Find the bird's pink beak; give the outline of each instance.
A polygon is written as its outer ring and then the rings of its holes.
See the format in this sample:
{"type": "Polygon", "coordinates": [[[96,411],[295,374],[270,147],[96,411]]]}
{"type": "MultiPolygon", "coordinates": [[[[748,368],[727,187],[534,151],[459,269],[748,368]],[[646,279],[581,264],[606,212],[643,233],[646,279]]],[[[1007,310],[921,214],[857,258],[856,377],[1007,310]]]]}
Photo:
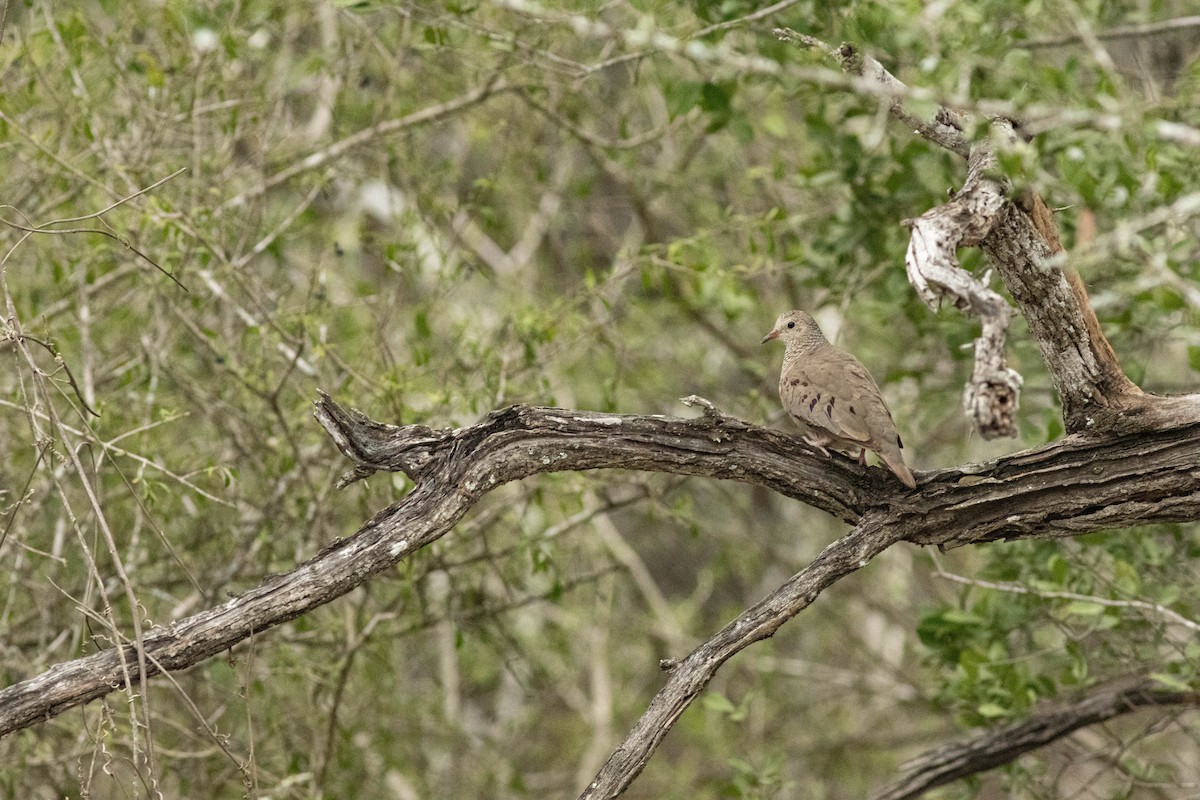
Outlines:
{"type": "Polygon", "coordinates": [[[764,344],[779,337],[781,333],[780,329],[776,328],[762,338],[761,343],[764,344]]]}

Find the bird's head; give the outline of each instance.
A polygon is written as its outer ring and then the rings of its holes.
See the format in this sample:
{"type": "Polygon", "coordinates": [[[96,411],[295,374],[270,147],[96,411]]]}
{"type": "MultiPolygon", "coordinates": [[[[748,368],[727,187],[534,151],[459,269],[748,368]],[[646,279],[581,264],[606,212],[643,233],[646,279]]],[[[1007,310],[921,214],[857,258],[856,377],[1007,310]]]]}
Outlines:
{"type": "Polygon", "coordinates": [[[815,348],[826,340],[813,317],[806,312],[799,310],[793,310],[781,314],[776,321],[772,330],[762,339],[762,343],[777,339],[783,341],[789,351],[798,348],[804,350],[815,348]]]}

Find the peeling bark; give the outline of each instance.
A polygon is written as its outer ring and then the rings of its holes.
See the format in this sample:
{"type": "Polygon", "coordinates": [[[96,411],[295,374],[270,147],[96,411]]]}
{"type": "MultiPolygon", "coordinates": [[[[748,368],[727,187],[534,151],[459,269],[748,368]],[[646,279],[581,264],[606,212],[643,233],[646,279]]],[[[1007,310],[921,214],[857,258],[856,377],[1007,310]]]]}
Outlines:
{"type": "MultiPolygon", "coordinates": [[[[1004,364],[1004,342],[1011,309],[1004,300],[960,268],[955,253],[959,246],[981,246],[1026,320],[1044,360],[1061,403],[1065,428],[1069,433],[1104,431],[1117,424],[1118,415],[1152,401],[1126,377],[1091,307],[1081,278],[1058,267],[1052,257],[1062,249],[1049,211],[1035,194],[1025,199],[1026,208],[1008,201],[1008,182],[996,178],[997,164],[990,142],[972,149],[965,186],[951,201],[922,215],[915,221],[905,264],[912,284],[924,301],[933,308],[941,294],[949,296],[957,307],[981,318],[982,334],[976,341],[975,367],[964,393],[965,412],[985,438],[1016,435],[1016,420],[1021,378],[1004,364]]],[[[1011,125],[1005,121],[996,122],[994,137],[1012,137],[1011,125]]]]}
{"type": "Polygon", "coordinates": [[[780,38],[823,50],[847,71],[871,83],[871,93],[890,98],[889,111],[901,124],[932,143],[968,159],[968,173],[963,188],[949,203],[926,212],[912,222],[913,235],[906,257],[906,270],[917,294],[933,308],[942,295],[950,297],[956,307],[980,317],[982,328],[971,378],[964,390],[964,411],[984,438],[1013,435],[1022,378],[1005,365],[1003,350],[1006,327],[1011,311],[999,296],[961,269],[954,252],[960,246],[980,246],[987,253],[1035,338],[1061,402],[1065,429],[1068,433],[1118,431],[1128,427],[1125,417],[1146,415],[1161,399],[1143,393],[1125,374],[1092,309],[1081,278],[1052,257],[1063,250],[1052,215],[1041,199],[1031,194],[1015,204],[1009,200],[1010,183],[1000,175],[992,150],[1017,139],[1011,119],[993,119],[991,139],[970,147],[962,133],[968,120],[959,110],[941,105],[929,121],[909,110],[905,101],[915,93],[874,59],[848,42],[834,48],[816,38],[787,29],[775,30],[780,38]]]}
{"type": "Polygon", "coordinates": [[[925,303],[935,310],[943,297],[949,297],[956,307],[979,318],[981,322],[981,336],[974,341],[975,353],[972,375],[964,390],[963,403],[967,416],[985,439],[1017,435],[1017,415],[1022,377],[1007,366],[1004,350],[1012,309],[1002,297],[962,268],[955,255],[960,246],[977,246],[989,233],[1004,205],[1004,198],[984,179],[981,165],[990,158],[985,148],[977,148],[971,155],[972,168],[964,188],[945,205],[932,209],[911,222],[912,233],[905,261],[909,281],[925,303]]]}

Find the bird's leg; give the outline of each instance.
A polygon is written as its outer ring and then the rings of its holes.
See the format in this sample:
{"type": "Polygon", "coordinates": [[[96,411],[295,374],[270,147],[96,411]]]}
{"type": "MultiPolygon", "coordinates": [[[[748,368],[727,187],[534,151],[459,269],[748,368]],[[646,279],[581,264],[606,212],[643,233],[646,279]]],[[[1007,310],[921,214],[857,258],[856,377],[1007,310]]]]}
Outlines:
{"type": "Polygon", "coordinates": [[[861,447],[858,457],[858,464],[865,466],[866,464],[866,449],[861,447]]]}
{"type": "Polygon", "coordinates": [[[825,445],[829,444],[832,440],[828,437],[818,437],[805,434],[802,438],[806,443],[822,452],[827,457],[832,457],[825,445]]]}

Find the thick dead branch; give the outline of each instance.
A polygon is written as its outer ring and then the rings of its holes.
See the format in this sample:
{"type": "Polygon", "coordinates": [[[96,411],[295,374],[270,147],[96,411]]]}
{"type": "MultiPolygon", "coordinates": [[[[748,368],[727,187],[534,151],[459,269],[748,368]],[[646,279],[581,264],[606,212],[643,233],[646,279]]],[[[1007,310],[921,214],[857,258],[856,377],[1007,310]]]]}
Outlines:
{"type": "Polygon", "coordinates": [[[375,422],[356,410],[345,410],[322,393],[315,415],[355,468],[340,481],[343,486],[374,471],[402,472],[417,482],[458,483],[465,468],[483,469],[472,461],[497,459],[497,448],[507,455],[498,465],[491,465],[486,482],[471,482],[462,488],[479,495],[499,485],[539,473],[614,468],[722,478],[757,484],[820,509],[847,522],[855,523],[872,503],[900,488],[883,469],[865,469],[849,458],[830,459],[791,435],[762,428],[719,413],[709,401],[692,395],[682,401],[687,405],[703,407],[704,415],[696,419],[626,415],[515,405],[492,412],[482,422],[464,428],[432,430],[420,425],[396,426],[375,422]]]}
{"type": "MultiPolygon", "coordinates": [[[[982,245],[1025,319],[1043,357],[1062,406],[1064,423],[1068,432],[1098,432],[1122,429],[1121,417],[1128,412],[1137,412],[1152,401],[1125,376],[1090,306],[1082,282],[1048,263],[1055,253],[1030,216],[1014,204],[1005,203],[982,245]]],[[[1005,189],[994,181],[983,181],[987,191],[1001,192],[1005,189]]]]}
{"type": "Polygon", "coordinates": [[[911,800],[936,787],[1010,763],[1022,754],[1045,746],[1079,729],[1148,707],[1200,706],[1200,692],[1172,691],[1148,677],[1129,684],[1105,687],[1076,702],[1036,714],[1023,721],[978,734],[963,741],[940,746],[924,753],[906,764],[897,780],[873,794],[871,800],[911,800]]]}
{"type": "MultiPolygon", "coordinates": [[[[486,492],[508,482],[544,472],[612,468],[710,476],[755,483],[810,504],[853,523],[865,508],[904,488],[880,468],[865,469],[849,458],[828,459],[789,435],[752,426],[709,410],[699,419],[615,415],[515,406],[495,412],[478,424],[461,429],[435,431],[423,426],[389,426],[344,409],[323,395],[315,414],[354,467],[341,484],[384,470],[405,472],[419,484],[406,498],[375,515],[354,536],[334,542],[295,570],[269,578],[236,599],[166,626],[156,626],[143,636],[147,675],[190,667],[251,637],[340,597],[445,534],[486,492]]],[[[139,681],[138,653],[129,643],[62,664],[0,691],[0,737],[124,687],[126,672],[139,681]]]]}
{"type": "MultiPolygon", "coordinates": [[[[1151,400],[1126,377],[1098,322],[1080,276],[1053,266],[1050,258],[1062,249],[1053,220],[1042,199],[1030,194],[1020,205],[1007,201],[1008,182],[996,178],[998,167],[992,150],[996,143],[1015,139],[1011,124],[1004,119],[994,122],[992,143],[977,145],[969,160],[966,187],[978,195],[975,207],[993,211],[986,223],[986,235],[977,243],[964,234],[962,244],[981,244],[1025,319],[1050,373],[1054,388],[1061,402],[1065,428],[1069,432],[1121,431],[1123,414],[1142,410],[1151,400]]],[[[985,226],[985,221],[977,221],[968,226],[967,234],[985,226]]]]}
{"type": "MultiPolygon", "coordinates": [[[[1112,347],[1103,332],[1082,279],[1075,268],[1068,266],[1061,272],[1075,300],[1086,334],[1082,341],[1088,342],[1095,365],[1094,383],[1099,391],[1097,396],[1101,405],[1124,407],[1139,404],[1143,392],[1125,374],[1112,347]]],[[[1052,256],[1064,251],[1051,211],[1039,195],[1029,192],[1019,197],[1017,205],[1028,215],[1029,221],[1045,242],[1052,256]]],[[[1090,427],[1084,418],[1082,430],[1090,427]]],[[[1064,401],[1064,418],[1067,409],[1064,401]]]]}
{"type": "Polygon", "coordinates": [[[977,246],[989,232],[1004,204],[1004,197],[983,179],[978,163],[988,158],[986,150],[976,147],[968,163],[972,165],[966,185],[945,205],[932,209],[911,222],[912,233],[905,260],[906,269],[910,282],[925,303],[935,310],[945,296],[957,307],[981,320],[981,336],[975,340],[974,368],[963,395],[964,411],[985,439],[1017,435],[1017,413],[1022,377],[1007,366],[1004,349],[1012,309],[1001,296],[961,267],[957,259],[957,249],[962,246],[977,246]]]}
{"type": "MultiPolygon", "coordinates": [[[[1017,435],[1016,415],[1022,378],[1004,363],[1005,334],[1012,311],[1003,298],[960,268],[955,251],[962,246],[983,246],[1027,320],[1047,364],[1062,406],[1068,432],[1105,429],[1118,422],[1103,409],[1128,410],[1142,397],[1141,390],[1125,376],[1092,308],[1082,281],[1074,271],[1046,266],[1049,259],[1062,249],[1051,213],[1039,196],[1029,193],[1017,207],[1007,201],[1008,183],[996,178],[997,166],[992,143],[980,143],[971,152],[965,186],[951,201],[915,219],[905,264],[911,283],[928,306],[935,307],[943,295],[950,297],[956,307],[981,318],[981,336],[976,340],[974,370],[964,393],[964,409],[984,438],[1017,435]]],[[[998,138],[1013,138],[1010,122],[998,121],[994,127],[998,138]]]]}

